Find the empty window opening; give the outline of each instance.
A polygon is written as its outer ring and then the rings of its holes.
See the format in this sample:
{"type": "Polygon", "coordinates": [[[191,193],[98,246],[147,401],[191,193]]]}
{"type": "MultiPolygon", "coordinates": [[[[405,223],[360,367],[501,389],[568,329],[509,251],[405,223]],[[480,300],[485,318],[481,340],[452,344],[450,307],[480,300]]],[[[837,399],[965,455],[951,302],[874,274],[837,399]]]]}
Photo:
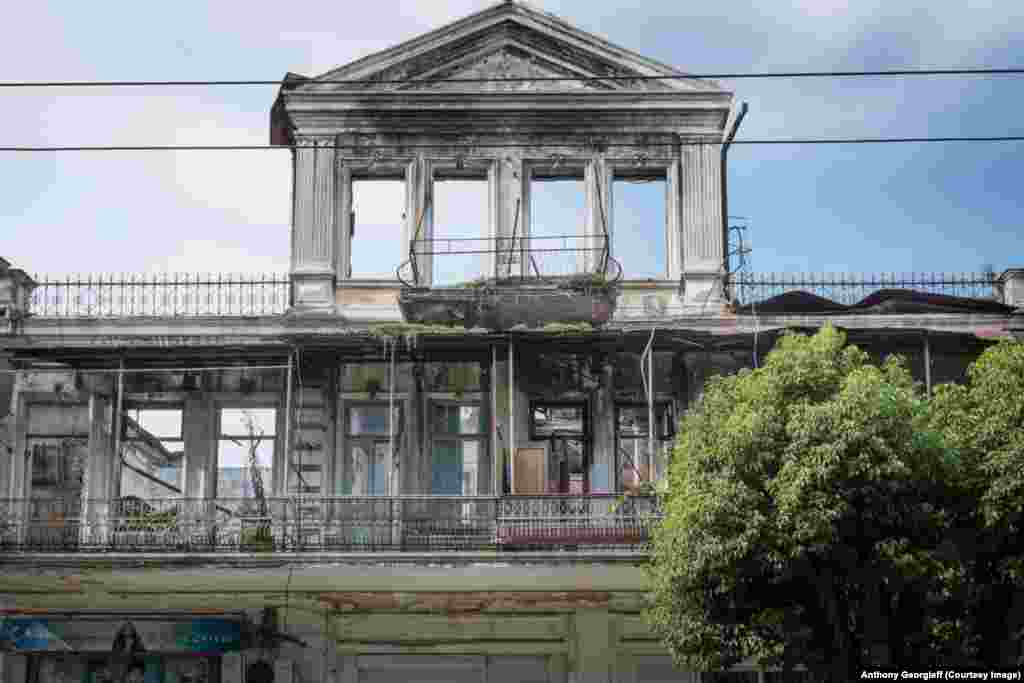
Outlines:
{"type": "MultiPolygon", "coordinates": [[[[525,260],[524,274],[532,276],[565,276],[583,271],[583,249],[586,245],[583,235],[586,222],[586,192],[582,169],[551,169],[534,169],[531,175],[530,202],[529,250],[524,253],[518,240],[515,245],[519,252],[513,254],[513,259],[525,260]]],[[[518,274],[519,261],[514,261],[514,273],[518,274]]],[[[521,224],[518,235],[523,233],[521,224]]]]}
{"type": "Polygon", "coordinates": [[[489,184],[486,179],[448,179],[440,178],[435,180],[433,188],[433,238],[429,249],[421,250],[433,252],[433,285],[445,286],[474,281],[483,276],[484,252],[494,247],[483,239],[489,220],[489,184]]]}
{"type": "Polygon", "coordinates": [[[622,267],[624,279],[650,279],[661,280],[667,278],[666,252],[667,230],[667,184],[663,174],[659,176],[632,174],[628,175],[616,175],[613,184],[613,213],[614,219],[609,227],[612,237],[612,255],[622,267]]]}
{"type": "Polygon", "coordinates": [[[395,279],[398,266],[407,258],[407,250],[401,243],[402,228],[405,218],[406,195],[404,179],[364,179],[352,181],[352,227],[349,277],[372,279],[395,279]]]}
{"type": "Polygon", "coordinates": [[[668,457],[675,439],[675,420],[672,403],[661,402],[654,406],[654,453],[650,449],[650,427],[648,407],[637,405],[617,406],[617,453],[621,468],[622,486],[624,490],[636,491],[643,483],[654,482],[664,479],[667,474],[668,457]]]}
{"type": "Polygon", "coordinates": [[[230,499],[253,499],[261,485],[265,496],[269,497],[272,486],[272,470],[275,446],[276,422],[276,410],[272,408],[225,408],[220,411],[220,427],[217,454],[218,477],[217,482],[217,496],[233,505],[240,501],[230,499]],[[259,477],[258,481],[254,479],[253,464],[259,477]]]}
{"type": "Polygon", "coordinates": [[[154,408],[138,406],[125,410],[125,433],[121,481],[121,496],[138,496],[146,500],[182,496],[182,466],[184,453],[183,412],[181,408],[165,407],[154,408]]]}

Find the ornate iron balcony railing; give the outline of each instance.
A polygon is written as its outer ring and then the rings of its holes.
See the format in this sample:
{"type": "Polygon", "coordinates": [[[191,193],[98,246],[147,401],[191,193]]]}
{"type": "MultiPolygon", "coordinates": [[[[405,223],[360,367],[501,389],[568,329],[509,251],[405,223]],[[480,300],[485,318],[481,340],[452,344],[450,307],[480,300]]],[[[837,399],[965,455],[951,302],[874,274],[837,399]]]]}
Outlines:
{"type": "Polygon", "coordinates": [[[652,526],[661,518],[654,498],[599,496],[539,496],[487,497],[429,496],[315,498],[311,497],[270,498],[264,515],[253,498],[219,499],[171,498],[145,501],[135,498],[112,500],[85,500],[78,498],[0,500],[0,550],[54,553],[95,552],[329,552],[546,551],[567,549],[632,553],[646,552],[652,526]]]}
{"type": "Polygon", "coordinates": [[[282,274],[176,274],[159,274],[82,275],[65,277],[34,276],[37,286],[31,295],[30,314],[42,317],[75,318],[174,317],[239,317],[275,315],[284,313],[290,304],[289,277],[282,274]]]}
{"type": "Polygon", "coordinates": [[[588,275],[599,275],[608,280],[619,280],[622,274],[621,266],[610,256],[607,234],[576,234],[549,236],[517,236],[493,238],[435,238],[414,240],[410,245],[408,260],[402,263],[397,270],[397,277],[407,288],[428,287],[432,285],[472,285],[483,280],[518,281],[556,280],[588,275]],[[432,282],[427,282],[428,262],[432,271],[432,282]]]}
{"type": "Polygon", "coordinates": [[[976,299],[1001,300],[996,276],[991,273],[756,273],[739,272],[733,275],[730,283],[733,294],[741,305],[762,301],[787,292],[805,291],[844,305],[854,305],[879,290],[898,289],[976,299]]]}

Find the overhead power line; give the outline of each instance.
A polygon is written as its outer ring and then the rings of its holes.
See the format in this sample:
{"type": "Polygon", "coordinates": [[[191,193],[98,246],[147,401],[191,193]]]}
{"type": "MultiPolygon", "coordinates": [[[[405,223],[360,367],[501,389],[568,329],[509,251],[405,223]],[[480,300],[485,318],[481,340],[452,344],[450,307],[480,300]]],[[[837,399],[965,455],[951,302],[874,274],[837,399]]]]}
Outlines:
{"type": "Polygon", "coordinates": [[[762,72],[733,72],[689,74],[617,76],[568,76],[491,78],[487,77],[319,81],[314,79],[302,80],[165,80],[81,81],[18,81],[0,82],[1,88],[68,87],[141,87],[208,86],[301,85],[306,84],[353,85],[357,86],[453,83],[596,82],[663,81],[703,79],[760,79],[807,78],[911,77],[962,76],[1001,76],[1024,75],[1024,68],[950,68],[879,70],[797,71],[762,72]]]}
{"type": "MultiPolygon", "coordinates": [[[[593,147],[646,149],[656,147],[668,147],[719,146],[725,142],[714,141],[646,142],[642,143],[599,141],[594,142],[540,143],[490,143],[468,144],[464,143],[396,144],[373,144],[317,145],[315,149],[358,150],[366,151],[432,149],[445,150],[502,149],[564,149],[568,147],[593,147]]],[[[1024,135],[1007,135],[1003,136],[966,136],[825,138],[743,139],[730,141],[730,145],[818,145],[920,143],[977,143],[1018,142],[1024,141],[1024,135]]],[[[0,146],[0,152],[19,153],[64,152],[123,152],[146,151],[254,151],[307,149],[300,146],[264,145],[103,145],[95,146],[0,146]]]]}

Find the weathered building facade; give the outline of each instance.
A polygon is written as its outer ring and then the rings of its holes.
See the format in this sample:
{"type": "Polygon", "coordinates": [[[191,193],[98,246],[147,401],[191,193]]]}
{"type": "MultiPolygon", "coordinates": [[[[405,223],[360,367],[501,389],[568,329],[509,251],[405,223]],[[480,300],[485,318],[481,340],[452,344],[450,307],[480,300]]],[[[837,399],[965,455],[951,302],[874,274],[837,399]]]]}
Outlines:
{"type": "Polygon", "coordinates": [[[0,400],[10,411],[0,466],[3,681],[104,679],[134,662],[147,681],[257,681],[261,662],[274,662],[276,681],[657,681],[681,679],[642,620],[644,546],[658,509],[650,493],[662,477],[678,417],[697,397],[707,376],[754,365],[782,331],[834,323],[875,354],[905,353],[923,383],[954,381],[989,340],[1020,333],[1023,274],[910,282],[789,282],[730,277],[722,150],[736,116],[730,92],[615,46],[521,2],[504,2],[423,36],[311,79],[289,74],[271,111],[271,141],[293,148],[293,227],[289,277],[257,281],[35,281],[0,261],[0,400]],[[641,235],[659,242],[660,262],[641,269],[626,256],[637,234],[615,215],[615,194],[634,182],[659,187],[659,222],[641,235]],[[477,183],[488,208],[467,234],[438,219],[438,196],[449,182],[477,183]],[[576,183],[582,203],[572,222],[555,230],[540,217],[540,196],[555,182],[576,183]],[[400,194],[392,225],[361,221],[360,184],[394,183],[400,194]],[[130,623],[144,650],[114,643],[130,623]],[[853,305],[789,290],[825,290],[853,305]],[[366,272],[383,248],[388,272],[366,272]]]}

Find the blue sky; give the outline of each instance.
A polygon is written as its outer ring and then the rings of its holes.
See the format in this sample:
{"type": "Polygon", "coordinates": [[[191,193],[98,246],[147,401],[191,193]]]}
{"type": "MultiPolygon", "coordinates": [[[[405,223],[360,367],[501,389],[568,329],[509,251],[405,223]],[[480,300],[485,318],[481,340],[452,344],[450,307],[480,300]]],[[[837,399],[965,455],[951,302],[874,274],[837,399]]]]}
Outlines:
{"type": "MultiPolygon", "coordinates": [[[[1024,265],[1021,179],[1024,175],[1024,143],[991,144],[780,147],[734,147],[730,156],[730,213],[748,217],[752,269],[759,271],[961,271],[1024,265]]],[[[288,270],[289,153],[273,151],[29,155],[0,154],[0,255],[33,273],[179,271],[282,272],[288,270]]],[[[192,2],[173,3],[17,3],[5,11],[4,39],[0,43],[0,80],[274,79],[288,71],[316,74],[459,18],[489,3],[473,0],[310,3],[192,2]]],[[[617,3],[576,0],[536,0],[539,6],[613,42],[690,72],[1024,66],[1024,3],[1014,0],[952,3],[814,0],[683,3],[672,0],[617,3]]],[[[1024,76],[990,79],[941,78],[925,79],[723,81],[750,108],[740,138],[1023,134],[1024,76]]],[[[0,145],[119,144],[265,144],[269,110],[276,90],[272,85],[229,88],[81,90],[5,90],[0,145]]],[[[643,189],[616,212],[642,226],[661,220],[658,208],[646,209],[643,189]]],[[[453,226],[472,223],[450,210],[453,226]]]]}

